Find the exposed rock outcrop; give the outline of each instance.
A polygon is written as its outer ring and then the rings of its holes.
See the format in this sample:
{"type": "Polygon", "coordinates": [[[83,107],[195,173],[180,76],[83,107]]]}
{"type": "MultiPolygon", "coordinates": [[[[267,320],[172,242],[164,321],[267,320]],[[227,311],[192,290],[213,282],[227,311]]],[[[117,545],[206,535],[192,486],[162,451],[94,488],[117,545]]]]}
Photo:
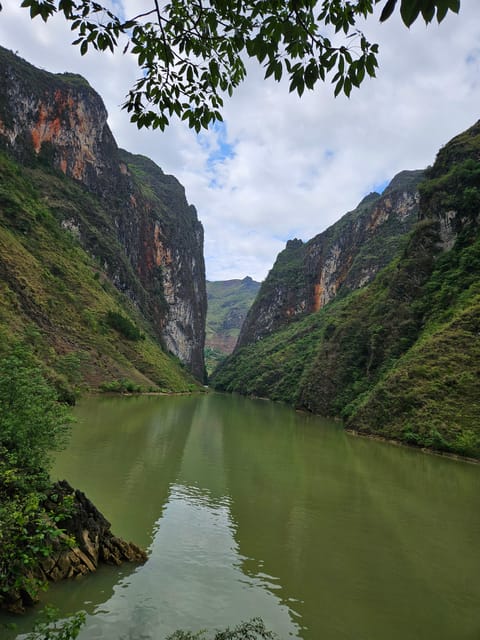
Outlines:
{"type": "MultiPolygon", "coordinates": [[[[95,571],[103,563],[117,566],[125,562],[144,563],[147,559],[146,552],[133,543],[125,541],[115,536],[111,531],[111,525],[82,491],[75,490],[65,481],[60,481],[54,485],[45,502],[45,507],[48,512],[55,513],[66,497],[74,497],[70,516],[58,522],[58,527],[61,533],[51,541],[52,551],[50,555],[40,559],[38,564],[30,573],[34,578],[43,582],[57,582],[64,579],[79,578],[95,571]]],[[[11,612],[22,613],[26,607],[32,606],[36,600],[26,589],[13,591],[3,596],[2,606],[11,612]]]]}
{"type": "Polygon", "coordinates": [[[250,344],[275,331],[297,317],[318,311],[336,296],[340,291],[345,292],[360,288],[371,282],[379,271],[388,264],[399,248],[400,239],[418,219],[418,197],[417,186],[423,175],[423,171],[404,171],[396,176],[382,194],[372,193],[364,198],[357,208],[344,216],[336,223],[306,243],[297,239],[288,241],[285,250],[278,256],[246,318],[239,337],[237,348],[250,344]]]}
{"type": "Polygon", "coordinates": [[[199,380],[204,378],[203,352],[206,309],[205,272],[203,254],[203,230],[194,207],[188,204],[182,187],[174,177],[165,175],[162,170],[147,158],[132,155],[119,150],[107,123],[107,112],[100,97],[82,77],[72,74],[52,74],[36,69],[7,50],[0,48],[0,146],[24,164],[43,164],[82,184],[86,190],[100,200],[109,217],[101,219],[95,215],[79,218],[67,211],[58,212],[62,225],[70,230],[88,252],[96,258],[118,290],[127,295],[148,319],[159,340],[190,369],[199,380]],[[125,254],[125,265],[118,255],[118,247],[125,254]],[[112,238],[118,246],[112,248],[112,238]]]}

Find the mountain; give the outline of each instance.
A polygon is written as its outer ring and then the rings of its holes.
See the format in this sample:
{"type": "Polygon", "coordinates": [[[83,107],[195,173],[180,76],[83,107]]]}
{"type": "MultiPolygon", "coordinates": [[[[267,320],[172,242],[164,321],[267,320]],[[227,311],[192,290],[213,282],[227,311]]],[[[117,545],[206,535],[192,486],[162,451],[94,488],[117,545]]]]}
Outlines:
{"type": "Polygon", "coordinates": [[[30,337],[41,360],[51,369],[51,375],[61,378],[72,374],[68,362],[75,362],[76,377],[90,386],[113,385],[126,378],[143,387],[183,390],[204,377],[204,333],[206,313],[206,296],[203,251],[203,230],[194,207],[187,203],[183,186],[172,176],[165,175],[151,160],[119,149],[108,127],[106,110],[101,99],[82,77],[72,74],[52,74],[38,69],[0,47],[0,283],[2,293],[0,324],[5,340],[30,337]]]}
{"type": "Polygon", "coordinates": [[[224,357],[232,352],[236,344],[241,327],[260,287],[260,283],[247,276],[243,279],[236,279],[224,281],[207,281],[207,308],[205,352],[207,372],[211,373],[215,367],[224,357]]]}
{"type": "Polygon", "coordinates": [[[318,311],[337,295],[363,287],[374,279],[379,270],[386,266],[398,250],[402,238],[412,227],[418,216],[418,195],[417,186],[423,175],[422,171],[404,171],[395,177],[382,194],[372,193],[365,197],[356,209],[346,214],[335,224],[306,243],[297,239],[287,242],[286,249],[281,252],[263,284],[242,328],[238,342],[238,348],[253,343],[299,317],[318,311]]]}
{"type": "MultiPolygon", "coordinates": [[[[281,310],[270,326],[254,309],[270,308],[257,300],[252,308],[242,343],[214,376],[212,383],[219,388],[288,401],[297,407],[321,414],[342,417],[346,427],[359,432],[442,451],[480,458],[480,407],[478,392],[480,385],[480,233],[480,126],[480,121],[444,146],[419,185],[419,220],[411,232],[399,242],[397,255],[364,286],[357,277],[357,287],[347,288],[348,274],[338,294],[315,311],[313,295],[306,299],[306,307],[291,321],[279,305],[269,307],[281,310]]],[[[297,257],[297,268],[284,269],[291,279],[286,283],[282,273],[276,275],[278,262],[284,268],[281,254],[267,280],[277,279],[285,299],[298,299],[292,289],[305,279],[304,257],[297,257]]],[[[335,272],[343,273],[339,264],[335,272]]]]}

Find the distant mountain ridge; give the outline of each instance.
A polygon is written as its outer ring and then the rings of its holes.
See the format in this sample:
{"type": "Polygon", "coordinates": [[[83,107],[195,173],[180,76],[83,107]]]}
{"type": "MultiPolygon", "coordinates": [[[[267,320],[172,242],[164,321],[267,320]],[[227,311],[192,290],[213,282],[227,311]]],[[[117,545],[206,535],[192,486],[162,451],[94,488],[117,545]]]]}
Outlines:
{"type": "Polygon", "coordinates": [[[208,307],[207,312],[205,349],[207,370],[210,374],[221,359],[232,352],[236,344],[240,330],[249,309],[260,287],[260,283],[254,281],[251,277],[247,276],[243,279],[235,279],[224,281],[206,281],[208,307]]]}

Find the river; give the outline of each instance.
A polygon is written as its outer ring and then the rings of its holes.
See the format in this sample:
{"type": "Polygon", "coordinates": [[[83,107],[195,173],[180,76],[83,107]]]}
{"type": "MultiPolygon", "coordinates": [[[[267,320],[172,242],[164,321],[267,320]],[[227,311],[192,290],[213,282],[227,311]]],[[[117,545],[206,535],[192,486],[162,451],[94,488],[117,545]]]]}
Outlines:
{"type": "MultiPolygon", "coordinates": [[[[193,629],[225,627],[259,615],[284,640],[475,640],[480,638],[480,466],[346,434],[338,424],[271,402],[211,393],[200,396],[156,397],[103,397],[83,399],[76,409],[77,420],[69,447],[57,457],[52,477],[65,479],[85,492],[110,521],[116,534],[148,548],[150,558],[142,567],[103,568],[87,579],[52,586],[44,598],[65,614],[83,609],[89,614],[79,640],[160,640],[178,628],[193,629]]],[[[36,613],[17,621],[20,633],[30,629],[36,613]]]]}

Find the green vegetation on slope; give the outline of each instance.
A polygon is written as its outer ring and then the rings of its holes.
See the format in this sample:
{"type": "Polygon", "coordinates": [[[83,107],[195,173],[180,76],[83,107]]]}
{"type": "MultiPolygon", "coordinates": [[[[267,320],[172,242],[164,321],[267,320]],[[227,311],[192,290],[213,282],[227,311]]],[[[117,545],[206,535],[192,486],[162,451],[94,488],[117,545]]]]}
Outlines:
{"type": "Polygon", "coordinates": [[[379,434],[410,443],[480,458],[480,400],[478,391],[480,387],[480,344],[478,338],[480,327],[480,238],[467,242],[469,234],[461,236],[452,250],[439,257],[416,305],[423,325],[418,334],[418,339],[409,351],[385,372],[371,393],[357,398],[350,409],[349,423],[362,432],[379,434]]]}
{"type": "Polygon", "coordinates": [[[163,225],[168,229],[181,229],[184,234],[191,232],[192,222],[192,217],[190,213],[190,206],[181,207],[180,195],[184,196],[184,189],[174,176],[164,174],[162,170],[148,157],[137,154],[132,154],[124,150],[119,150],[120,156],[128,165],[129,169],[137,180],[137,184],[145,197],[155,203],[155,210],[163,225]]]}
{"type": "MultiPolygon", "coordinates": [[[[182,391],[194,388],[195,383],[176,359],[166,355],[156,340],[148,322],[124,294],[120,293],[109,280],[101,264],[92,259],[81,247],[77,237],[80,232],[87,236],[86,245],[99,249],[94,252],[104,256],[117,273],[129,273],[131,268],[113,235],[107,214],[95,197],[69,179],[42,166],[23,168],[0,153],[0,325],[7,340],[26,339],[45,368],[48,376],[67,399],[79,388],[99,388],[102,384],[130,382],[143,390],[182,391]],[[122,328],[117,324],[112,327],[112,318],[124,318],[122,328]],[[81,230],[74,221],[80,221],[81,230]],[[124,334],[128,325],[129,335],[124,334]]],[[[132,272],[131,277],[121,280],[136,283],[135,298],[140,299],[146,295],[132,272]]]]}
{"type": "MultiPolygon", "coordinates": [[[[18,599],[26,600],[25,593],[33,602],[41,585],[35,575],[34,570],[40,558],[47,556],[51,551],[52,538],[59,536],[56,526],[57,516],[44,507],[44,501],[50,486],[48,471],[52,451],[60,449],[65,442],[71,418],[65,406],[57,402],[57,394],[41,374],[33,356],[24,345],[17,344],[9,348],[0,342],[0,606],[14,603],[18,599]]],[[[63,504],[60,509],[68,509],[68,504],[63,504]]]]}
{"type": "Polygon", "coordinates": [[[215,281],[207,281],[207,294],[208,306],[206,324],[206,342],[205,355],[207,371],[209,375],[233,349],[235,345],[244,319],[255,298],[261,284],[254,281],[249,276],[241,280],[215,281]]]}
{"type": "Polygon", "coordinates": [[[212,382],[217,388],[281,400],[323,415],[341,415],[348,426],[366,433],[376,434],[410,443],[472,456],[480,456],[480,404],[478,399],[480,350],[477,337],[480,325],[480,241],[444,254],[434,263],[431,249],[438,237],[435,223],[425,221],[413,234],[403,256],[385,269],[370,287],[334,301],[316,314],[312,314],[236,353],[216,372],[212,382]]]}
{"type": "Polygon", "coordinates": [[[321,310],[236,352],[216,373],[212,382],[218,388],[282,400],[321,414],[343,416],[347,426],[362,432],[392,438],[406,443],[480,458],[480,405],[478,391],[480,387],[480,345],[478,339],[480,328],[480,242],[478,223],[480,208],[480,126],[476,126],[443,148],[421,188],[421,211],[431,217],[422,220],[411,234],[401,254],[384,269],[370,286],[334,301],[321,310]],[[458,234],[453,249],[442,251],[442,222],[449,211],[452,230],[458,234]]]}
{"type": "Polygon", "coordinates": [[[418,171],[402,171],[395,176],[382,195],[371,193],[362,200],[358,206],[324,231],[305,243],[299,240],[288,241],[286,247],[278,256],[252,306],[242,327],[238,342],[238,348],[253,343],[303,316],[308,315],[334,297],[343,296],[371,282],[379,271],[386,266],[399,253],[408,233],[418,219],[418,185],[424,172],[418,171]]]}

